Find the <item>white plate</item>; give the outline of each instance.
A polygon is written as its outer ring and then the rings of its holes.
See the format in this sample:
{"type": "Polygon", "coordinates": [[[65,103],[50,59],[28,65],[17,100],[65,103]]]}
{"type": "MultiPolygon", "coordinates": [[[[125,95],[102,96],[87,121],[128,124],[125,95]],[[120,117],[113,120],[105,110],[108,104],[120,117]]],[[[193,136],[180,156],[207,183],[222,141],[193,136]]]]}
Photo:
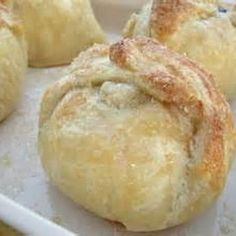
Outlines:
{"type": "MultiPolygon", "coordinates": [[[[16,202],[37,213],[43,217],[41,218],[16,204],[0,197],[0,218],[26,234],[48,236],[61,234],[57,233],[64,229],[53,226],[42,218],[44,218],[57,223],[69,230],[83,236],[153,236],[236,236],[236,191],[234,191],[236,179],[236,163],[235,163],[229,176],[226,188],[219,200],[210,209],[206,210],[203,214],[187,224],[166,231],[143,234],[128,233],[121,229],[117,226],[95,216],[76,205],[65,197],[54,187],[49,182],[42,169],[37,152],[37,132],[39,103],[43,92],[50,83],[59,79],[64,73],[65,68],[57,68],[53,69],[29,69],[27,76],[23,97],[16,112],[4,122],[0,124],[0,171],[1,175],[0,186],[1,192],[16,202]]],[[[141,4],[145,0],[135,0],[131,1],[119,0],[93,0],[96,14],[112,39],[119,38],[119,34],[130,13],[139,8],[141,4]]],[[[236,112],[236,104],[232,106],[236,112]]]]}
{"type": "Polygon", "coordinates": [[[42,217],[27,209],[23,207],[11,200],[7,198],[2,195],[0,195],[0,218],[5,220],[3,221],[9,225],[13,226],[28,235],[47,235],[68,236],[75,236],[75,234],[53,223],[42,217]]]}

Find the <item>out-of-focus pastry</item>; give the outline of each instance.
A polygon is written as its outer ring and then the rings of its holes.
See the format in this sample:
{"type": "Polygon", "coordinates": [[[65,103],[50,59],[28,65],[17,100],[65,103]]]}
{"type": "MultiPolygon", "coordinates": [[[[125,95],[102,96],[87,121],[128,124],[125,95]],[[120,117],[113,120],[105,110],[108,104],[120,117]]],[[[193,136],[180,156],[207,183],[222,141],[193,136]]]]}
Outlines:
{"type": "Polygon", "coordinates": [[[24,24],[29,48],[29,65],[37,67],[41,67],[61,65],[70,63],[75,56],[79,55],[77,54],[95,43],[100,43],[105,41],[105,35],[95,18],[89,0],[29,0],[14,0],[14,10],[22,19],[24,24]]]}
{"type": "Polygon", "coordinates": [[[0,4],[2,4],[6,6],[11,7],[13,6],[13,0],[0,0],[0,4]]]}
{"type": "Polygon", "coordinates": [[[39,131],[39,147],[43,165],[51,180],[69,197],[86,208],[100,216],[123,224],[130,231],[148,231],[164,229],[185,222],[212,203],[223,189],[235,147],[235,135],[230,108],[221,92],[216,88],[211,75],[187,58],[176,54],[152,39],[144,38],[125,39],[113,45],[97,45],[80,54],[71,67],[71,73],[65,78],[57,82],[47,90],[41,104],[39,131]]]}
{"type": "Polygon", "coordinates": [[[13,15],[7,7],[2,5],[1,3],[5,3],[5,1],[0,1],[0,122],[4,119],[12,112],[15,107],[21,93],[22,85],[24,78],[27,66],[27,51],[22,25],[18,18],[13,15]]]}
{"type": "Polygon", "coordinates": [[[124,30],[124,36],[129,37],[134,37],[138,35],[143,35],[155,38],[172,49],[178,52],[186,55],[200,64],[213,73],[218,85],[228,98],[236,95],[236,71],[235,67],[236,59],[236,25],[235,8],[228,6],[227,8],[215,3],[218,1],[206,1],[178,0],[168,1],[152,0],[146,5],[142,9],[139,14],[133,14],[127,24],[124,30]]]}

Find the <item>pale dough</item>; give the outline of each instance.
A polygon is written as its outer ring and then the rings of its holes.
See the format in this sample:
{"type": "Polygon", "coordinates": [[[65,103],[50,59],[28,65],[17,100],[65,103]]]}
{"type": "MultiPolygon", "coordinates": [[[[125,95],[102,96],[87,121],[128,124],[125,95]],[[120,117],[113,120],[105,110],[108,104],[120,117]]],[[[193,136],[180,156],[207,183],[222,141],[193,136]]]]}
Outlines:
{"type": "Polygon", "coordinates": [[[51,180],[69,197],[89,210],[104,218],[122,223],[129,231],[149,231],[167,228],[185,222],[212,203],[222,191],[227,175],[235,148],[235,132],[229,106],[222,95],[215,86],[212,76],[188,59],[174,53],[155,41],[147,38],[124,39],[113,45],[98,45],[81,54],[72,65],[69,75],[55,83],[47,90],[41,103],[39,133],[39,148],[43,165],[51,180]]]}
{"type": "Polygon", "coordinates": [[[67,64],[82,51],[95,43],[101,43],[105,41],[105,33],[104,33],[96,20],[89,0],[14,0],[14,10],[21,18],[24,24],[29,50],[29,65],[37,67],[43,67],[67,64]]]}
{"type": "Polygon", "coordinates": [[[22,25],[18,18],[13,15],[8,8],[0,4],[0,122],[4,119],[12,112],[16,105],[20,97],[23,82],[27,66],[27,50],[22,25]]]}

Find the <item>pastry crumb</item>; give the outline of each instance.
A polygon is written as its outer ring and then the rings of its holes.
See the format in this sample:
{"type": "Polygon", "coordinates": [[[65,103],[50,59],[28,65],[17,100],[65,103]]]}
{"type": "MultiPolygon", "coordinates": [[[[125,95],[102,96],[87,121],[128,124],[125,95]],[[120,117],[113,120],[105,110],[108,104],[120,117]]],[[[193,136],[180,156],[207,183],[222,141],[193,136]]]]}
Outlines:
{"type": "Polygon", "coordinates": [[[219,228],[222,235],[228,235],[235,231],[236,229],[235,227],[236,219],[233,214],[230,210],[226,203],[224,203],[223,206],[223,215],[221,217],[219,224],[219,228]]]}
{"type": "Polygon", "coordinates": [[[5,166],[6,167],[10,167],[12,164],[12,159],[9,153],[7,153],[1,157],[0,160],[1,164],[5,166]]]}
{"type": "Polygon", "coordinates": [[[53,216],[51,219],[53,222],[59,225],[62,225],[63,223],[62,219],[60,218],[62,217],[57,216],[53,216]]]}

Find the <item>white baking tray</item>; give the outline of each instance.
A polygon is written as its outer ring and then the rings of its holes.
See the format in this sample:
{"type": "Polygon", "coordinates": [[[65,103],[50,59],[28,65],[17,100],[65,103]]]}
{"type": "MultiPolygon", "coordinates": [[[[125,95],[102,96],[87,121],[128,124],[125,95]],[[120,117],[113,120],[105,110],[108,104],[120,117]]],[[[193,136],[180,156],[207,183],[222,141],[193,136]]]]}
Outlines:
{"type": "MultiPolygon", "coordinates": [[[[37,151],[38,113],[40,100],[45,89],[53,82],[59,79],[65,73],[66,67],[61,68],[45,69],[29,69],[25,83],[24,92],[23,96],[16,111],[4,122],[0,124],[0,171],[1,175],[0,184],[0,192],[15,202],[10,201],[4,197],[0,196],[0,218],[4,221],[27,235],[57,236],[62,235],[71,235],[69,231],[73,232],[77,235],[86,236],[175,236],[236,236],[236,192],[235,188],[236,178],[236,164],[235,162],[228,179],[227,185],[224,192],[218,201],[201,215],[187,224],[165,231],[152,233],[140,234],[127,232],[119,226],[99,218],[76,205],[64,196],[53,186],[49,182],[42,169],[37,151]],[[49,221],[62,225],[62,227],[57,227],[49,221]],[[24,208],[30,209],[33,213],[24,208]]],[[[145,0],[138,0],[128,1],[122,0],[93,0],[95,12],[104,28],[109,34],[111,40],[116,40],[131,12],[138,9],[145,0]]],[[[236,111],[236,102],[231,104],[234,111],[236,111]]]]}

